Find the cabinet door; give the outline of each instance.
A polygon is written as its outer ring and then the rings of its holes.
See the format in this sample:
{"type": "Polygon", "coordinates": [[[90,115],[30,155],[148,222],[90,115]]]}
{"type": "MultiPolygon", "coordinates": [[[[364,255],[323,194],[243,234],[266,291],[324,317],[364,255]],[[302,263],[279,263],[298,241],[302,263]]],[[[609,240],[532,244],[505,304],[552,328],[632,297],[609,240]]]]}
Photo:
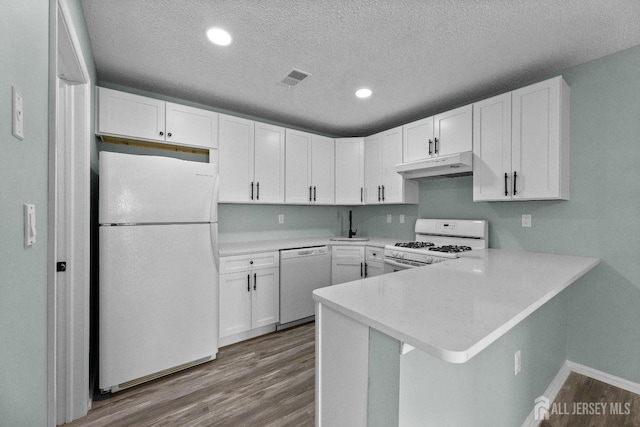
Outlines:
{"type": "Polygon", "coordinates": [[[208,148],[218,148],[218,114],[214,112],[167,102],[166,105],[166,141],[171,143],[208,148]]]}
{"type": "Polygon", "coordinates": [[[380,247],[366,247],[365,258],[365,277],[372,277],[384,274],[384,248],[380,247]]]}
{"type": "Polygon", "coordinates": [[[472,105],[468,105],[434,116],[434,130],[438,141],[434,140],[434,154],[439,156],[463,152],[472,150],[472,105]]]}
{"type": "Polygon", "coordinates": [[[331,284],[333,285],[360,279],[364,276],[364,262],[365,248],[362,246],[332,246],[332,277],[331,284]]]}
{"type": "Polygon", "coordinates": [[[434,133],[434,117],[429,117],[403,126],[403,162],[408,162],[425,159],[432,156],[434,147],[433,143],[434,133]]]}
{"type": "Polygon", "coordinates": [[[511,179],[511,93],[506,93],[474,104],[473,143],[473,201],[510,200],[512,192],[511,179]]]}
{"type": "Polygon", "coordinates": [[[285,197],[285,132],[284,128],[255,122],[255,201],[265,203],[284,203],[285,197]]]}
{"type": "Polygon", "coordinates": [[[260,269],[252,271],[253,288],[252,289],[252,313],[251,328],[257,328],[273,324],[279,321],[279,268],[270,268],[268,269],[260,269]]]}
{"type": "Polygon", "coordinates": [[[220,187],[219,202],[251,202],[255,196],[254,179],[254,122],[249,120],[221,114],[219,118],[219,181],[220,187]]]}
{"type": "Polygon", "coordinates": [[[286,169],[285,178],[286,182],[285,187],[285,199],[286,203],[299,204],[307,204],[312,201],[311,170],[311,144],[312,134],[286,129],[286,152],[285,161],[286,169]]]}
{"type": "Polygon", "coordinates": [[[98,86],[98,120],[96,134],[108,134],[130,138],[165,142],[165,102],[158,100],[104,88],[98,86]]]}
{"type": "Polygon", "coordinates": [[[354,205],[363,203],[364,199],[364,138],[343,138],[335,140],[335,203],[338,205],[354,205]]]}
{"type": "Polygon", "coordinates": [[[364,170],[365,174],[364,197],[365,204],[379,204],[382,200],[381,196],[382,174],[382,132],[365,138],[364,143],[364,170]]]}
{"type": "Polygon", "coordinates": [[[384,263],[382,262],[378,262],[366,261],[366,277],[371,277],[378,276],[384,274],[384,263]]]}
{"type": "Polygon", "coordinates": [[[335,200],[335,178],[334,169],[335,161],[334,140],[330,138],[313,135],[311,149],[311,181],[313,188],[313,202],[319,204],[334,204],[335,200]]]}
{"type": "Polygon", "coordinates": [[[219,277],[219,304],[220,308],[219,319],[219,334],[220,338],[232,335],[250,330],[252,325],[251,312],[251,307],[252,301],[251,292],[252,278],[249,271],[239,272],[240,273],[222,274],[219,277]]]}
{"type": "Polygon", "coordinates": [[[568,129],[568,87],[560,76],[512,92],[513,112],[512,145],[512,173],[517,175],[513,199],[568,199],[569,194],[568,129]]]}
{"type": "Polygon", "coordinates": [[[396,172],[396,165],[402,162],[402,128],[398,127],[393,129],[383,132],[383,138],[381,146],[382,160],[382,201],[385,203],[404,203],[403,199],[404,181],[402,176],[396,172]]]}

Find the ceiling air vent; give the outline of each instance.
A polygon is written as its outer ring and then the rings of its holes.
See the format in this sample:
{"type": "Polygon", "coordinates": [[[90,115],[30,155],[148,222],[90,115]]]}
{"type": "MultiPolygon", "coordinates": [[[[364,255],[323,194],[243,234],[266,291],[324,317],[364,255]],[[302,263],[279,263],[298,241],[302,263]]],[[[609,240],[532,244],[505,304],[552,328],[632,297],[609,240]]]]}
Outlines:
{"type": "Polygon", "coordinates": [[[294,87],[312,74],[296,69],[292,69],[292,70],[281,82],[281,83],[290,87],[294,87]]]}

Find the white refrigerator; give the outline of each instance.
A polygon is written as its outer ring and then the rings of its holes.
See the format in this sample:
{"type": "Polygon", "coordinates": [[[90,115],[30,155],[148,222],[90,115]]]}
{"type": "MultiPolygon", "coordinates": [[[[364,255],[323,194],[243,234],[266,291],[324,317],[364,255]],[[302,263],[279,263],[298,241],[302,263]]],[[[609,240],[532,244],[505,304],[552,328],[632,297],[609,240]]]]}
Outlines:
{"type": "Polygon", "coordinates": [[[217,216],[218,172],[215,164],[184,161],[173,158],[101,152],[99,184],[99,387],[103,392],[114,392],[215,358],[218,350],[218,277],[217,216]]]}

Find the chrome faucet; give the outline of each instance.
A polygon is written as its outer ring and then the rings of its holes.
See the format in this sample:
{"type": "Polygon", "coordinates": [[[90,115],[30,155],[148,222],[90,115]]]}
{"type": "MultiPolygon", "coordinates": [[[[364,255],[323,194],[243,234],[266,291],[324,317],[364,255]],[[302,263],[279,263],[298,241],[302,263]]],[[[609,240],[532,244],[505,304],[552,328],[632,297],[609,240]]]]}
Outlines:
{"type": "Polygon", "coordinates": [[[348,236],[349,238],[353,238],[356,235],[357,231],[358,230],[353,231],[352,228],[352,212],[353,211],[349,210],[349,227],[348,236]]]}

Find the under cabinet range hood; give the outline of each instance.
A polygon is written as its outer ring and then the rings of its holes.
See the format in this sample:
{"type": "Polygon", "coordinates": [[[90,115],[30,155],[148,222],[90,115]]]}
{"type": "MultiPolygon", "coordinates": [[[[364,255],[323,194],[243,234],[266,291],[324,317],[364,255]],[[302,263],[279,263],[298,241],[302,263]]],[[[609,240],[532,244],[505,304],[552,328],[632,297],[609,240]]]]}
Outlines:
{"type": "Polygon", "coordinates": [[[428,159],[409,162],[396,165],[396,171],[407,179],[431,179],[441,177],[450,177],[463,176],[472,174],[472,159],[473,155],[470,150],[465,152],[457,153],[428,159]]]}

